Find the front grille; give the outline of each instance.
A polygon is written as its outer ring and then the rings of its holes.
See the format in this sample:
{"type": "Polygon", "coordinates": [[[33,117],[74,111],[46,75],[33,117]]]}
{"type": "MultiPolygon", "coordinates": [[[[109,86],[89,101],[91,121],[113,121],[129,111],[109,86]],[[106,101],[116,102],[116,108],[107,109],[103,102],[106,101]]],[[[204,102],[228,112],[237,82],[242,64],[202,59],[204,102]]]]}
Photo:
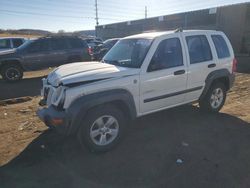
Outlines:
{"type": "Polygon", "coordinates": [[[54,86],[48,85],[48,84],[44,82],[43,87],[43,93],[42,91],[44,101],[45,101],[48,106],[51,104],[51,99],[53,94],[55,90],[56,89],[52,87],[54,86]]]}
{"type": "Polygon", "coordinates": [[[48,95],[50,90],[48,86],[47,88],[44,88],[44,96],[43,97],[45,101],[47,101],[48,95]]]}

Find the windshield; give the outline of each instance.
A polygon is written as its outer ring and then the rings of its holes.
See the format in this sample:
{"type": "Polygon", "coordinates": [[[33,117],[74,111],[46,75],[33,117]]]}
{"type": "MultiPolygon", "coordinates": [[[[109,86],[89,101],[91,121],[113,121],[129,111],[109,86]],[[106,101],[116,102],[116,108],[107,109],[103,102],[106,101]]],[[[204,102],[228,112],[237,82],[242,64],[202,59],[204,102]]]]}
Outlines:
{"type": "Polygon", "coordinates": [[[114,47],[104,56],[103,61],[106,63],[113,64],[119,66],[135,68],[140,68],[141,65],[144,59],[146,54],[148,51],[151,45],[152,41],[152,39],[124,39],[119,41],[118,41],[114,47]]]}

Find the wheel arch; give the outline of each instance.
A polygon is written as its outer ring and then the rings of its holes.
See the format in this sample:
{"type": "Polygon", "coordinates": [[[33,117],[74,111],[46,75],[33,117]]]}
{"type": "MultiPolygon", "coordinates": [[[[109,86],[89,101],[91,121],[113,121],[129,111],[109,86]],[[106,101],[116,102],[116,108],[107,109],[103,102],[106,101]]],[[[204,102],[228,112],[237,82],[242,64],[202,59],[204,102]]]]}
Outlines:
{"type": "Polygon", "coordinates": [[[24,67],[22,65],[20,60],[18,59],[5,59],[7,60],[2,60],[0,63],[0,69],[2,69],[2,67],[6,65],[13,64],[20,66],[21,69],[24,70],[24,67]]]}
{"type": "Polygon", "coordinates": [[[234,75],[229,72],[228,69],[219,69],[221,70],[216,70],[208,74],[208,75],[205,81],[205,86],[203,91],[200,97],[200,99],[204,98],[209,89],[214,83],[219,82],[223,83],[228,91],[232,86],[234,81],[234,75]]]}
{"type": "Polygon", "coordinates": [[[85,118],[89,110],[101,105],[110,104],[114,105],[119,108],[120,108],[127,118],[132,120],[132,119],[136,118],[137,114],[134,99],[131,93],[128,91],[124,89],[114,89],[112,90],[104,91],[87,95],[78,98],[74,100],[67,110],[67,112],[70,116],[71,117],[69,129],[67,134],[76,133],[80,125],[80,118],[81,120],[85,118]]]}

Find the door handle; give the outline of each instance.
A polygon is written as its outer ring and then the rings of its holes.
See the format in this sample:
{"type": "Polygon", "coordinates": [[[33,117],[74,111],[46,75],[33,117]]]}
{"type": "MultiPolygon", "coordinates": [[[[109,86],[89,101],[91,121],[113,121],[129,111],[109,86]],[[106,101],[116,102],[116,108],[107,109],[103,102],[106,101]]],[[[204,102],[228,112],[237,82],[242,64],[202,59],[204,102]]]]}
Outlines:
{"type": "Polygon", "coordinates": [[[185,70],[177,70],[179,71],[175,71],[174,74],[175,75],[180,75],[185,73],[185,70]]]}
{"type": "Polygon", "coordinates": [[[208,67],[209,68],[217,67],[216,66],[216,64],[214,62],[213,64],[209,64],[208,67]]]}

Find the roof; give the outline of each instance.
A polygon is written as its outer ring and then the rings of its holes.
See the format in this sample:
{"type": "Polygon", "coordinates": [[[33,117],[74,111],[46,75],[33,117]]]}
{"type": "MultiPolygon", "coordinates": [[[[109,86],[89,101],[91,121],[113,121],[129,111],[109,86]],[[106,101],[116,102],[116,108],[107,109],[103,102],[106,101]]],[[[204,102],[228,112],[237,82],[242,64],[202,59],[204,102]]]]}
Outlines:
{"type": "Polygon", "coordinates": [[[25,39],[25,37],[0,37],[0,39],[25,39]]]}
{"type": "Polygon", "coordinates": [[[182,30],[184,31],[176,30],[172,30],[170,31],[154,32],[150,32],[139,34],[133,35],[126,37],[125,38],[125,39],[134,38],[146,38],[151,39],[161,36],[170,34],[178,32],[216,32],[212,30],[182,30]]]}

